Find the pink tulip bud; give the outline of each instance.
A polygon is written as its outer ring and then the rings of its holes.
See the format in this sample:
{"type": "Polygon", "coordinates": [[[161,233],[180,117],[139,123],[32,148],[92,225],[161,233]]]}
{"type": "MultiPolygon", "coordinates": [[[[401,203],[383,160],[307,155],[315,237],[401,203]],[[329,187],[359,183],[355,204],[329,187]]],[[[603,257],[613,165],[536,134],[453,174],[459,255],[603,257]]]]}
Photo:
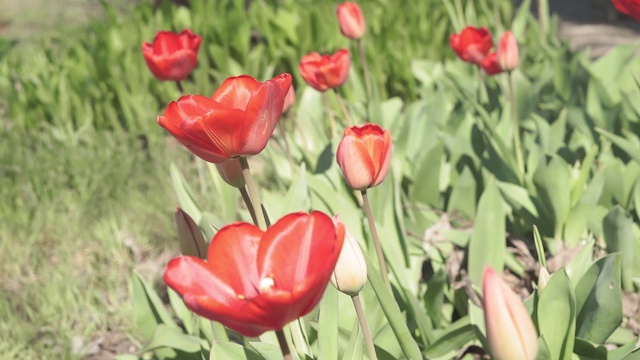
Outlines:
{"type": "Polygon", "coordinates": [[[517,68],[519,63],[519,56],[518,45],[515,37],[511,31],[506,31],[502,36],[499,41],[497,51],[497,57],[500,68],[504,71],[511,71],[517,68]]]}
{"type": "MultiPolygon", "coordinates": [[[[337,263],[331,278],[331,282],[334,287],[341,292],[350,296],[357,296],[366,283],[367,279],[367,266],[361,249],[356,240],[349,230],[345,228],[345,240],[337,263]]],[[[337,215],[332,218],[335,224],[342,223],[337,215]]]]}
{"type": "Polygon", "coordinates": [[[339,5],[337,9],[337,16],[340,27],[340,30],[343,35],[351,39],[358,39],[362,38],[366,31],[366,27],[363,14],[358,4],[354,2],[346,2],[339,5]]]}
{"type": "Polygon", "coordinates": [[[485,318],[486,332],[491,354],[493,360],[535,360],[538,353],[538,336],[530,316],[519,297],[515,294],[505,282],[492,268],[487,266],[484,270],[483,277],[483,305],[485,318]]]}

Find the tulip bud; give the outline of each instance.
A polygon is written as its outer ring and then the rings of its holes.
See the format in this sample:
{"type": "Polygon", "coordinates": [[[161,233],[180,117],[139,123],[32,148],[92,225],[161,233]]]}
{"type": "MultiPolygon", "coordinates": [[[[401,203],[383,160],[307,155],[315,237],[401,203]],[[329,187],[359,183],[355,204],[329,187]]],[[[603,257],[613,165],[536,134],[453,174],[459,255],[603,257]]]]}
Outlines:
{"type": "Polygon", "coordinates": [[[541,266],[539,270],[538,281],[538,292],[541,293],[544,289],[548,283],[550,279],[550,275],[548,271],[545,267],[541,266]]]}
{"type": "Polygon", "coordinates": [[[366,26],[363,14],[358,4],[354,2],[344,2],[337,7],[337,16],[340,27],[340,30],[343,35],[351,39],[358,39],[362,38],[366,31],[366,26]]]}
{"type": "Polygon", "coordinates": [[[483,275],[483,305],[485,318],[486,332],[491,354],[493,360],[513,360],[517,359],[528,360],[534,360],[538,353],[538,336],[530,316],[519,297],[515,294],[498,274],[491,267],[485,267],[483,275]]]}
{"type": "MultiPolygon", "coordinates": [[[[367,266],[362,252],[356,240],[346,227],[345,240],[335,268],[331,277],[331,282],[336,289],[343,293],[353,297],[357,295],[364,286],[367,280],[367,266]]],[[[335,224],[341,223],[337,215],[333,219],[335,224]]]]}
{"type": "Polygon", "coordinates": [[[201,231],[193,219],[185,212],[181,208],[177,208],[175,215],[175,217],[178,233],[180,250],[183,255],[196,257],[204,259],[206,256],[206,243],[201,231]]]}
{"type": "Polygon", "coordinates": [[[504,71],[511,71],[518,67],[519,60],[519,56],[518,45],[515,37],[511,31],[506,31],[500,39],[498,44],[497,53],[497,59],[501,69],[504,71]]]}
{"type": "Polygon", "coordinates": [[[245,181],[243,176],[242,171],[241,165],[238,159],[231,159],[225,162],[215,164],[218,171],[222,179],[228,184],[234,187],[239,188],[243,188],[245,185],[245,181]]]}

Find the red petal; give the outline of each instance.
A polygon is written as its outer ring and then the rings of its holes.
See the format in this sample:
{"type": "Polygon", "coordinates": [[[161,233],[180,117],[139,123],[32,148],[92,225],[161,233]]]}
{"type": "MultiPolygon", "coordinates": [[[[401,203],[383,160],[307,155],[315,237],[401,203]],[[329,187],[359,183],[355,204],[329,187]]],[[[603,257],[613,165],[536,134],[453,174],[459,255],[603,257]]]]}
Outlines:
{"type": "Polygon", "coordinates": [[[246,75],[242,75],[240,76],[227,78],[216,91],[212,96],[212,99],[219,103],[224,107],[232,109],[236,109],[245,110],[255,89],[262,84],[255,79],[246,75]]]}

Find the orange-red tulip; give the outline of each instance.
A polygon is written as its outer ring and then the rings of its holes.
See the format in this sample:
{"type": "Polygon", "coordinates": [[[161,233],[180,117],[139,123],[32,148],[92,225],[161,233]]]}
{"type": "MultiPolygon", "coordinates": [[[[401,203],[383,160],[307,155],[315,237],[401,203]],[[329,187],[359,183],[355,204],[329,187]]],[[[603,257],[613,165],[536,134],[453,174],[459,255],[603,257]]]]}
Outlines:
{"type": "Polygon", "coordinates": [[[321,55],[315,51],[302,57],[299,67],[301,75],[308,84],[315,89],[322,92],[342,85],[347,79],[349,73],[350,63],[350,57],[348,49],[340,49],[332,55],[321,55]]]}
{"type": "Polygon", "coordinates": [[[345,36],[351,39],[358,39],[362,38],[366,31],[366,26],[363,14],[358,4],[354,2],[345,2],[337,6],[337,16],[341,33],[345,36]]]}
{"type": "Polygon", "coordinates": [[[486,334],[493,360],[535,360],[538,352],[538,336],[530,316],[519,297],[515,294],[498,274],[491,267],[485,267],[483,275],[483,306],[485,318],[486,334]]]}
{"type": "Polygon", "coordinates": [[[519,54],[518,45],[515,37],[511,31],[506,31],[502,36],[499,41],[498,46],[496,53],[498,62],[500,67],[503,71],[511,71],[517,68],[519,63],[519,54]]]}
{"type": "Polygon", "coordinates": [[[370,123],[359,126],[354,126],[346,128],[342,139],[337,148],[336,157],[338,164],[342,171],[346,181],[350,187],[356,190],[362,190],[379,185],[384,179],[388,171],[392,149],[391,136],[388,130],[382,129],[379,125],[370,123]]]}
{"type": "Polygon", "coordinates": [[[281,115],[285,97],[291,85],[292,80],[290,74],[285,73],[263,83],[245,75],[226,79],[211,98],[197,95],[182,96],[177,102],[171,102],[162,116],[158,116],[158,123],[197,156],[208,162],[221,163],[233,158],[258,154],[264,149],[281,115]]]}
{"type": "Polygon", "coordinates": [[[308,313],[318,304],[328,284],[342,248],[345,230],[341,224],[334,224],[330,217],[320,212],[288,214],[265,231],[247,223],[236,223],[223,227],[212,239],[208,249],[207,262],[192,256],[181,256],[170,261],[164,273],[164,282],[183,297],[185,305],[196,314],[221,323],[233,330],[251,338],[270,330],[278,330],[288,323],[308,313]]]}
{"type": "Polygon", "coordinates": [[[145,61],[153,75],[159,80],[182,81],[191,73],[198,63],[197,55],[201,41],[201,36],[193,34],[190,29],[186,29],[178,34],[168,31],[161,31],[156,34],[152,43],[146,42],[142,44],[142,50],[145,61]]]}
{"type": "Polygon", "coordinates": [[[497,53],[493,52],[492,52],[484,58],[482,62],[480,63],[480,67],[489,75],[493,75],[501,73],[503,70],[498,62],[497,53]]]}
{"type": "Polygon", "coordinates": [[[636,20],[640,22],[640,0],[612,0],[613,3],[617,10],[624,14],[630,16],[636,20]]]}
{"type": "Polygon", "coordinates": [[[493,46],[493,43],[490,32],[484,27],[479,28],[468,26],[462,30],[461,34],[452,34],[450,37],[450,46],[462,60],[479,65],[488,54],[493,46]]]}

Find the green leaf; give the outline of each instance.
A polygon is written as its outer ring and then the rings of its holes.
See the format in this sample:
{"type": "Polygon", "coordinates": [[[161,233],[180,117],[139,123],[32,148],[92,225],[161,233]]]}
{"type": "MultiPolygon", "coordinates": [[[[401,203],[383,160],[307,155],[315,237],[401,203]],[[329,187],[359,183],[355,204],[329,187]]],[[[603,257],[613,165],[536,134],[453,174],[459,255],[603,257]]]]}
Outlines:
{"type": "Polygon", "coordinates": [[[622,297],[620,281],[620,254],[611,254],[595,262],[583,276],[575,289],[577,314],[576,325],[576,336],[599,344],[604,342],[622,322],[622,297]]]}
{"type": "Polygon", "coordinates": [[[169,348],[185,354],[182,355],[191,354],[195,354],[191,358],[200,359],[201,341],[204,341],[198,337],[185,334],[179,329],[169,327],[163,324],[159,324],[156,328],[152,336],[141,352],[148,352],[158,349],[169,348]]]}
{"type": "Polygon", "coordinates": [[[564,269],[568,275],[574,285],[574,289],[578,285],[580,280],[590,267],[592,263],[593,256],[593,252],[594,240],[590,239],[585,243],[582,246],[574,257],[568,265],[564,269]]]}
{"type": "Polygon", "coordinates": [[[191,216],[195,223],[199,224],[201,220],[201,210],[195,201],[191,191],[188,186],[185,179],[178,169],[176,165],[172,163],[170,168],[170,172],[172,181],[176,195],[177,195],[180,206],[185,212],[191,216]]]}
{"type": "Polygon", "coordinates": [[[607,360],[607,349],[602,345],[598,345],[588,340],[576,337],[574,346],[574,350],[575,354],[579,355],[581,360],[607,360]]]}
{"type": "Polygon", "coordinates": [[[167,311],[158,295],[152,287],[148,285],[139,273],[135,270],[133,278],[133,298],[136,321],[141,333],[146,339],[150,339],[156,330],[156,327],[162,323],[174,329],[180,329],[174,322],[171,316],[167,311]]]}
{"type": "MultiPolygon", "coordinates": [[[[471,324],[469,316],[465,316],[454,322],[446,328],[440,337],[439,337],[425,350],[424,355],[428,358],[433,358],[442,356],[452,351],[456,351],[463,347],[463,346],[477,337],[474,329],[474,325],[471,324]]],[[[420,359],[418,358],[411,358],[414,359],[420,359]]]]}
{"type": "Polygon", "coordinates": [[[502,198],[500,195],[495,179],[491,179],[487,184],[478,204],[478,208],[468,251],[469,261],[468,269],[470,278],[473,284],[480,286],[483,271],[485,266],[489,265],[494,268],[496,272],[501,273],[503,269],[505,261],[504,257],[506,252],[505,217],[505,211],[502,198]]]}
{"type": "Polygon", "coordinates": [[[572,356],[576,323],[576,311],[575,296],[571,282],[569,278],[564,270],[560,270],[552,275],[547,285],[544,290],[540,295],[536,310],[538,328],[541,336],[543,336],[547,345],[551,359],[560,360],[570,360],[572,356]]]}
{"type": "Polygon", "coordinates": [[[625,138],[606,131],[599,128],[595,128],[595,130],[610,141],[621,149],[630,157],[636,162],[640,163],[640,147],[634,142],[630,140],[625,138]]]}
{"type": "Polygon", "coordinates": [[[279,346],[274,344],[267,343],[261,342],[250,342],[250,344],[253,348],[263,359],[268,360],[280,360],[283,358],[281,350],[279,346]]]}
{"type": "Polygon", "coordinates": [[[364,358],[363,343],[363,337],[361,328],[358,321],[354,321],[350,337],[345,350],[342,356],[341,360],[359,360],[364,358]]]}
{"type": "Polygon", "coordinates": [[[622,265],[622,282],[623,288],[627,291],[633,291],[633,285],[632,281],[633,277],[634,259],[634,242],[636,238],[634,232],[634,225],[633,221],[619,205],[616,205],[603,220],[603,230],[608,252],[620,252],[622,265]]]}
{"type": "Polygon", "coordinates": [[[328,286],[322,299],[320,304],[320,308],[318,324],[318,358],[337,359],[338,357],[338,336],[337,336],[339,328],[338,317],[339,313],[338,304],[338,300],[339,292],[332,286],[328,286]]]}
{"type": "Polygon", "coordinates": [[[469,167],[465,167],[464,169],[458,177],[451,192],[447,206],[447,212],[459,211],[461,213],[471,219],[475,218],[476,204],[476,190],[477,186],[476,181],[469,167]]]}
{"type": "Polygon", "coordinates": [[[444,148],[443,144],[440,142],[429,149],[415,175],[415,181],[411,197],[412,201],[436,207],[440,206],[440,193],[439,189],[440,171],[440,167],[444,148]]]}
{"type": "Polygon", "coordinates": [[[570,196],[570,178],[568,165],[561,157],[553,155],[547,163],[541,163],[536,170],[533,179],[534,184],[539,198],[554,224],[554,238],[560,238],[563,226],[569,213],[571,201],[570,196]]]}
{"type": "Polygon", "coordinates": [[[235,343],[225,342],[216,342],[212,343],[209,360],[229,359],[248,360],[264,360],[264,358],[250,349],[241,345],[235,343]]]}
{"type": "Polygon", "coordinates": [[[518,185],[510,183],[498,181],[497,182],[498,187],[502,196],[505,200],[511,207],[517,211],[523,208],[535,217],[538,217],[538,213],[536,208],[529,195],[528,191],[524,188],[518,185]]]}

